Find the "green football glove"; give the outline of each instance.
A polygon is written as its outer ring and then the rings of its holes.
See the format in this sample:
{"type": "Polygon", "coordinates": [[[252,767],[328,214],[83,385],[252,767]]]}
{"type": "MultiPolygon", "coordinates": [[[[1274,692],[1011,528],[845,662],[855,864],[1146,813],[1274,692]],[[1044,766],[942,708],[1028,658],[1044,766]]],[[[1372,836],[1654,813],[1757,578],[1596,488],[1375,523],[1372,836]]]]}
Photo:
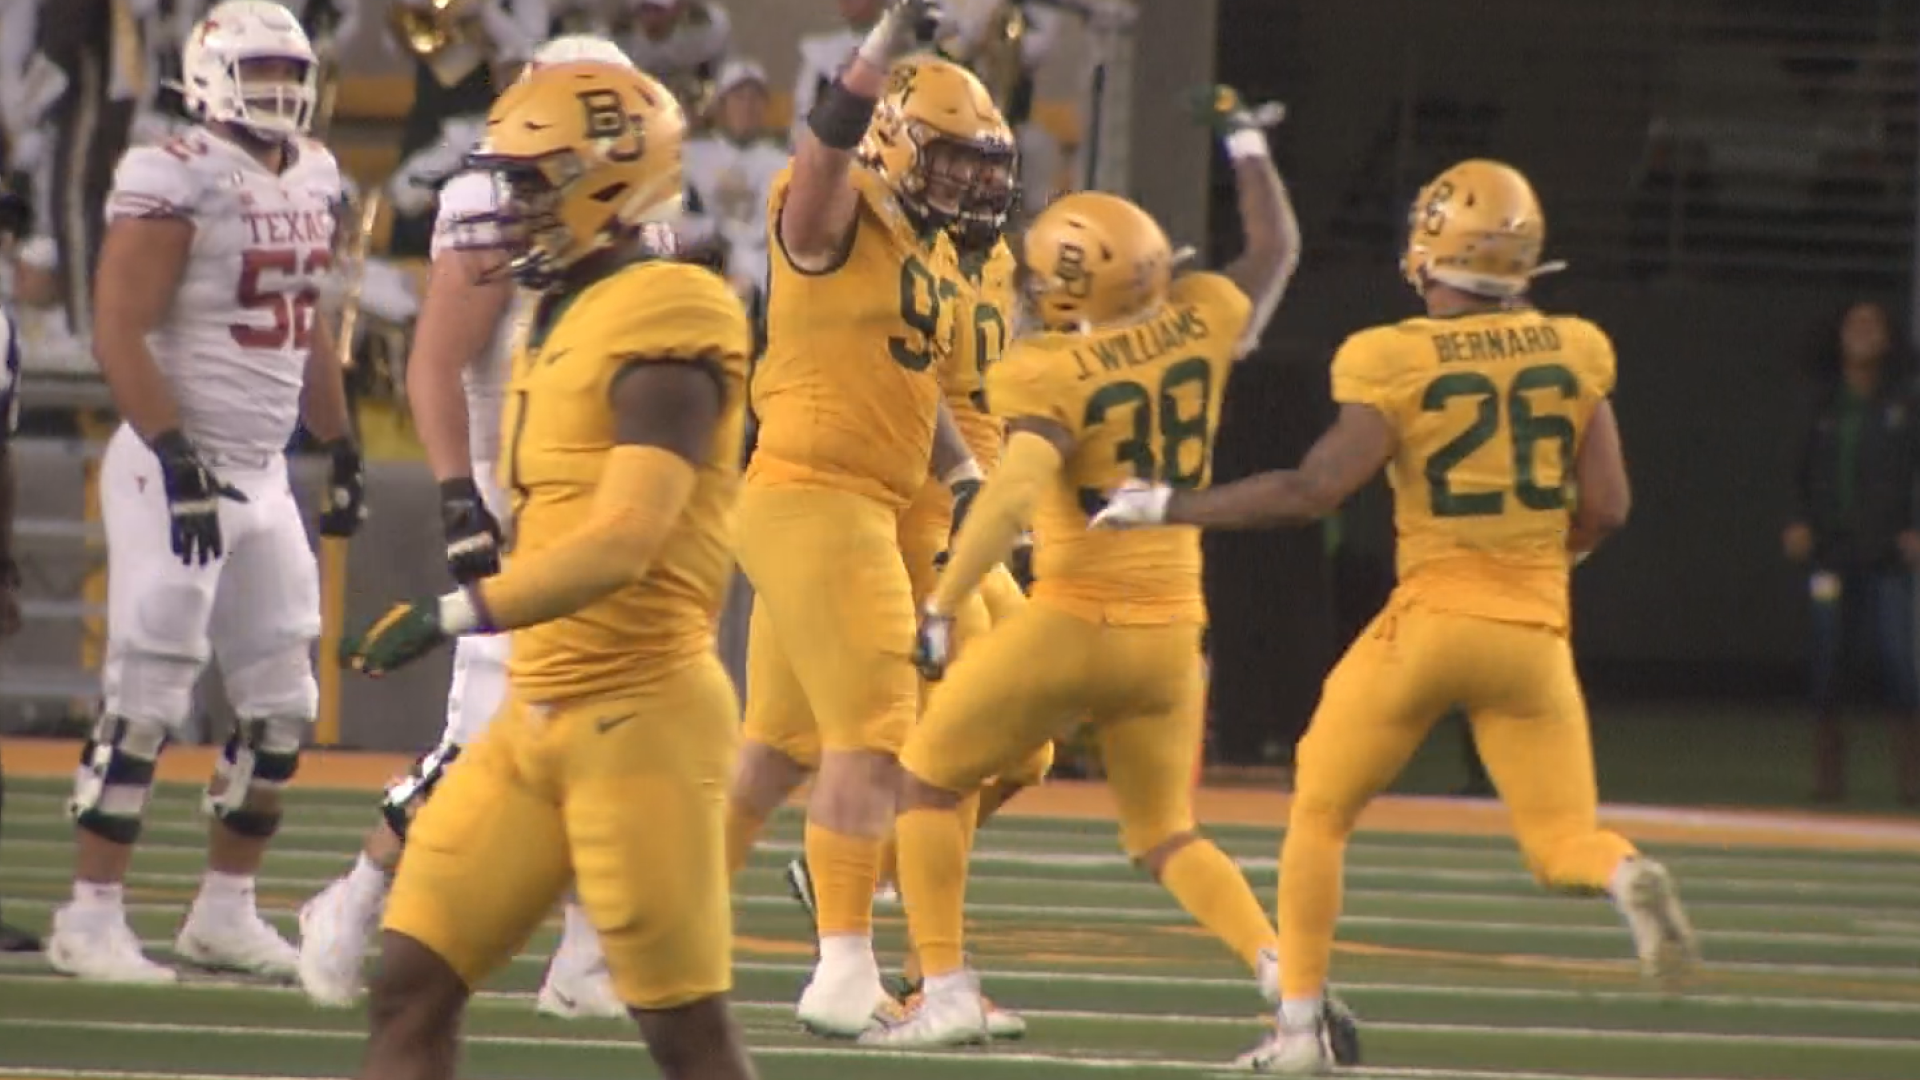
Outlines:
{"type": "Polygon", "coordinates": [[[417,601],[397,603],[384,615],[361,633],[344,636],[339,647],[339,657],[342,664],[369,676],[380,676],[413,662],[441,645],[451,636],[441,624],[441,599],[436,597],[417,601]]]}
{"type": "Polygon", "coordinates": [[[1210,128],[1222,138],[1240,130],[1263,129],[1277,124],[1285,117],[1285,106],[1276,102],[1270,102],[1256,107],[1248,105],[1237,90],[1222,83],[1196,88],[1189,93],[1189,104],[1196,124],[1210,128]]]}

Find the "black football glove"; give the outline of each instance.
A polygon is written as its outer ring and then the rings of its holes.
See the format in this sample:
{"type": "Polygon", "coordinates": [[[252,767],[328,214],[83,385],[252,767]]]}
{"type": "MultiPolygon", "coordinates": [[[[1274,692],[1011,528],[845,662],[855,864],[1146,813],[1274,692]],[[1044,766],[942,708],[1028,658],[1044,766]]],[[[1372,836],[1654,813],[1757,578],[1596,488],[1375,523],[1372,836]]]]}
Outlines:
{"type": "Polygon", "coordinates": [[[354,535],[367,516],[364,467],[360,453],[351,440],[343,438],[330,441],[324,446],[331,458],[330,474],[319,522],[319,531],[322,536],[347,538],[354,535]]]}
{"type": "Polygon", "coordinates": [[[458,582],[464,585],[499,573],[501,568],[500,552],[503,536],[499,523],[488,509],[474,480],[469,477],[460,477],[440,483],[440,505],[446,544],[446,560],[449,573],[458,582]]]}
{"type": "Polygon", "coordinates": [[[218,512],[218,500],[224,498],[243,503],[249,501],[239,490],[220,481],[200,460],[195,449],[180,430],[174,429],[157,435],[150,444],[162,471],[164,489],[169,509],[171,550],[187,567],[202,566],[223,556],[224,546],[218,512]]]}
{"type": "Polygon", "coordinates": [[[954,539],[958,536],[972,503],[977,497],[983,485],[982,480],[969,478],[955,481],[949,487],[952,498],[951,523],[947,550],[936,554],[934,568],[943,570],[949,558],[954,539]]]}

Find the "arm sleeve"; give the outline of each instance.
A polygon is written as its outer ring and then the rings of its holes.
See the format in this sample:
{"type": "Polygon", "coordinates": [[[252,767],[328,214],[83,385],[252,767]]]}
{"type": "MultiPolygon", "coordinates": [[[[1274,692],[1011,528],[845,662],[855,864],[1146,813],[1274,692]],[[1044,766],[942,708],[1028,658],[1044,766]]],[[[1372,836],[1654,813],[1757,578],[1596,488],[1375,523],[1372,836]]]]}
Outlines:
{"type": "Polygon", "coordinates": [[[696,488],[697,474],[693,466],[672,452],[657,447],[622,445],[610,450],[587,522],[560,542],[524,558],[511,560],[503,573],[481,582],[470,591],[481,623],[489,632],[500,632],[550,621],[575,612],[625,585],[643,579],[672,531],[696,488]]]}
{"type": "Polygon", "coordinates": [[[164,147],[145,146],[132,148],[122,158],[115,171],[113,185],[107,199],[105,214],[108,223],[123,218],[191,218],[196,210],[200,195],[198,180],[187,163],[164,147]]]}
{"type": "Polygon", "coordinates": [[[1016,432],[1008,442],[1003,460],[977,496],[954,544],[952,554],[928,604],[931,611],[950,616],[977,587],[986,574],[1008,557],[1024,528],[1045,484],[1060,471],[1063,460],[1057,448],[1049,440],[1029,432],[1016,432]]]}

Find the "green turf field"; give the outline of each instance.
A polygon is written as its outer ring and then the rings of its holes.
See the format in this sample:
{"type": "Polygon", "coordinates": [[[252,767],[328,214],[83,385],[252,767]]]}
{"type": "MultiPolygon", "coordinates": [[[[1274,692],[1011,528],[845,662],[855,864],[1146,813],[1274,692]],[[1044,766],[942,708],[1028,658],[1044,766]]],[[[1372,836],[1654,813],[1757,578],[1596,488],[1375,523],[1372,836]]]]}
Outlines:
{"type": "MultiPolygon", "coordinates": [[[[1920,856],[1733,848],[1655,848],[1679,876],[1711,962],[1691,994],[1675,999],[1642,990],[1626,960],[1626,934],[1606,902],[1541,896],[1506,843],[1477,838],[1362,834],[1349,849],[1348,903],[1334,975],[1362,1019],[1368,1066],[1355,1075],[1512,1080],[1530,1076],[1920,1080],[1920,856]]],[[[991,994],[1029,1016],[1029,1038],[973,1052],[886,1054],[811,1039],[794,1028],[790,1006],[809,963],[805,920],[781,887],[778,866],[797,848],[798,820],[783,819],[742,881],[737,1003],[765,1077],[783,1080],[1010,1079],[1116,1071],[1143,1078],[1215,1072],[1260,1034],[1263,1010],[1248,976],[1116,853],[1111,825],[1033,818],[1002,821],[984,830],[971,894],[972,947],[991,994]]],[[[114,989],[82,985],[46,972],[37,958],[0,959],[0,1077],[320,1077],[352,1074],[365,1023],[359,1012],[319,1010],[291,989],[208,979],[172,988],[114,989]]],[[[542,956],[517,960],[475,1003],[463,1075],[504,1080],[579,1080],[654,1075],[625,1023],[548,1021],[532,1012],[542,956]]],[[[11,781],[0,867],[10,919],[40,928],[67,891],[71,836],[63,815],[64,781],[11,781]]],[[[371,813],[367,794],[303,790],[261,881],[262,905],[287,929],[297,903],[342,869],[371,813]]],[[[196,790],[172,785],[159,792],[129,890],[135,926],[154,953],[163,955],[203,864],[196,790]]],[[[1263,898],[1273,895],[1276,833],[1224,828],[1215,833],[1248,867],[1263,898]]],[[[897,955],[901,913],[881,908],[883,947],[897,955]]],[[[534,950],[552,946],[551,926],[534,950]]]]}

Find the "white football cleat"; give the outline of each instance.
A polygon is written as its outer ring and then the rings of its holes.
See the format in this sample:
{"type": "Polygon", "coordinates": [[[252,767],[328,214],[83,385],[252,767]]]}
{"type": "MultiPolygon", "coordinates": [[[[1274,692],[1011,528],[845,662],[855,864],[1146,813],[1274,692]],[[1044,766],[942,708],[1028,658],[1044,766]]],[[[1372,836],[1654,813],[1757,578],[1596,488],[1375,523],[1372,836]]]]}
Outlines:
{"type": "Polygon", "coordinates": [[[297,972],[300,985],[313,1002],[328,1007],[349,1007],[359,998],[363,990],[363,960],[382,912],[378,904],[365,911],[356,910],[350,881],[344,878],[334,881],[301,907],[299,914],[300,940],[297,972]]]}
{"type": "Polygon", "coordinates": [[[853,1039],[901,1020],[905,1014],[884,987],[877,964],[869,951],[863,963],[848,959],[830,962],[823,956],[799,999],[795,1013],[801,1025],[812,1034],[828,1038],[853,1039]]]}
{"type": "MultiPolygon", "coordinates": [[[[929,1048],[977,1045],[991,1041],[988,1007],[975,976],[966,972],[955,985],[920,994],[904,1018],[869,1031],[858,1037],[861,1045],[896,1048],[929,1048]]],[[[1020,1021],[1020,1030],[1024,1033],[1024,1021],[1020,1021]]]]}
{"type": "Polygon", "coordinates": [[[1617,903],[1627,919],[1644,977],[1667,983],[1675,982],[1690,974],[1699,961],[1699,949],[1693,929],[1682,907],[1670,873],[1658,862],[1633,856],[1622,869],[1617,903]]]}
{"type": "Polygon", "coordinates": [[[56,971],[84,980],[125,984],[166,984],[178,981],[176,971],[145,958],[137,937],[126,923],[124,912],[117,908],[82,910],[69,903],[54,913],[51,933],[46,943],[46,957],[56,971]]]}
{"type": "Polygon", "coordinates": [[[297,980],[300,966],[300,952],[289,943],[250,906],[231,906],[218,909],[196,903],[189,913],[175,941],[175,952],[190,963],[205,969],[247,973],[279,979],[297,980]]]}
{"type": "Polygon", "coordinates": [[[1333,1071],[1335,1058],[1323,1012],[1310,1027],[1293,1027],[1277,1016],[1274,1029],[1255,1047],[1237,1057],[1233,1064],[1235,1069],[1264,1073],[1284,1075],[1323,1075],[1333,1071]]]}
{"type": "Polygon", "coordinates": [[[995,1040],[1013,1041],[1023,1038],[1027,1031],[1027,1023],[1023,1017],[1015,1011],[1002,1007],[983,995],[981,999],[984,1007],[987,1033],[995,1040]]]}

